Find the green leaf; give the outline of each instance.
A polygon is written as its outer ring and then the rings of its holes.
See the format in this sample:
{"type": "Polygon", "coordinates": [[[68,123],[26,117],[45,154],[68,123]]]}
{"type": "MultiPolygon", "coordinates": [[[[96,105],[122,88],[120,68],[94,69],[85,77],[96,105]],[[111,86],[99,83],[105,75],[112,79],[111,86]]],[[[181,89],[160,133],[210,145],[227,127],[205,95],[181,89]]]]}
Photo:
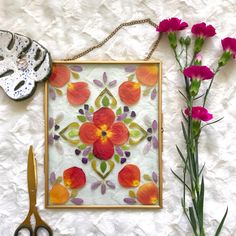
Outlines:
{"type": "Polygon", "coordinates": [[[89,112],[92,113],[94,112],[94,110],[93,106],[90,106],[89,108],[89,112]]]}
{"type": "Polygon", "coordinates": [[[131,190],[129,191],[129,195],[131,198],[135,198],[136,196],[135,192],[131,190]]]}
{"type": "Polygon", "coordinates": [[[182,129],[184,137],[186,141],[186,143],[188,139],[185,127],[184,126],[183,122],[181,122],[182,129]]]}
{"type": "Polygon", "coordinates": [[[121,150],[127,151],[125,150],[129,150],[129,146],[125,145],[124,144],[121,148],[123,149],[121,150]]]}
{"type": "Polygon", "coordinates": [[[132,122],[132,119],[130,118],[126,118],[123,120],[125,124],[128,124],[132,122]]]}
{"type": "Polygon", "coordinates": [[[79,79],[79,73],[73,71],[72,74],[75,79],[79,79]]]}
{"type": "Polygon", "coordinates": [[[151,90],[151,88],[147,88],[147,89],[143,91],[143,96],[145,96],[149,95],[149,94],[151,90]]]}
{"type": "Polygon", "coordinates": [[[144,174],[143,176],[144,180],[148,181],[152,181],[151,175],[150,177],[148,174],[144,174]]]}
{"type": "Polygon", "coordinates": [[[196,221],[193,209],[192,207],[189,207],[189,213],[192,227],[193,227],[194,232],[196,232],[197,224],[196,226],[196,221]]]}
{"type": "Polygon", "coordinates": [[[78,189],[73,189],[71,192],[71,193],[70,197],[73,198],[75,198],[76,197],[78,193],[78,189]]]}
{"type": "Polygon", "coordinates": [[[63,94],[62,90],[61,90],[57,88],[55,88],[57,95],[62,96],[63,94]]]}
{"type": "Polygon", "coordinates": [[[78,130],[77,129],[73,129],[68,132],[68,136],[71,138],[78,136],[78,130]]]}
{"type": "Polygon", "coordinates": [[[224,223],[226,217],[228,212],[228,207],[227,207],[226,211],[219,225],[215,234],[215,236],[219,236],[224,223]]]}
{"type": "Polygon", "coordinates": [[[82,144],[77,147],[81,150],[84,150],[86,147],[86,145],[84,144],[82,144]]]}
{"type": "Polygon", "coordinates": [[[122,111],[122,108],[120,106],[116,111],[116,115],[119,116],[117,115],[121,115],[122,111]]]}
{"type": "Polygon", "coordinates": [[[62,177],[60,176],[56,179],[56,183],[61,183],[62,181],[62,177]]]}
{"type": "Polygon", "coordinates": [[[102,103],[104,107],[108,107],[110,103],[109,98],[106,96],[104,96],[102,100],[102,103]]]}
{"type": "Polygon", "coordinates": [[[128,76],[128,81],[132,81],[134,79],[134,75],[136,74],[132,74],[128,76]]]}
{"type": "Polygon", "coordinates": [[[93,153],[89,153],[88,155],[88,159],[91,160],[95,157],[94,156],[93,153]]]}
{"type": "Polygon", "coordinates": [[[199,215],[199,221],[202,226],[203,224],[203,216],[204,200],[204,179],[202,176],[201,187],[198,203],[199,215]]]}
{"type": "Polygon", "coordinates": [[[106,171],[107,165],[105,161],[102,161],[100,165],[100,169],[102,172],[103,173],[106,171]]]}
{"type": "Polygon", "coordinates": [[[76,117],[82,122],[85,122],[86,121],[86,117],[82,115],[80,115],[76,117]]]}
{"type": "Polygon", "coordinates": [[[120,163],[120,156],[117,154],[116,155],[115,153],[114,158],[117,163],[120,163]]]}
{"type": "Polygon", "coordinates": [[[129,132],[132,138],[133,137],[138,138],[141,134],[142,133],[138,130],[133,130],[129,131],[129,132]]]}

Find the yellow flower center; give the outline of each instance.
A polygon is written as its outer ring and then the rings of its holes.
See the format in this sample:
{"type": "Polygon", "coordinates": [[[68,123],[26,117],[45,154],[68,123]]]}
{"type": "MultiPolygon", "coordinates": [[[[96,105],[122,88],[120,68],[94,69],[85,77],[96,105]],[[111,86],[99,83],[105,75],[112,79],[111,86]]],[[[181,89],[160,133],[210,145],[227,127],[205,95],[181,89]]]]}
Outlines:
{"type": "Polygon", "coordinates": [[[137,82],[133,84],[133,88],[135,89],[139,89],[140,87],[140,83],[137,82]]]}
{"type": "Polygon", "coordinates": [[[68,89],[70,90],[74,88],[74,85],[72,83],[68,83],[67,86],[68,89]]]}
{"type": "Polygon", "coordinates": [[[102,142],[106,142],[108,138],[111,138],[112,134],[113,133],[109,130],[108,129],[107,125],[103,124],[105,125],[101,125],[97,130],[96,135],[100,138],[102,142]]]}
{"type": "Polygon", "coordinates": [[[132,184],[135,188],[136,187],[138,186],[140,182],[138,180],[134,180],[132,184]]]}
{"type": "Polygon", "coordinates": [[[153,205],[157,203],[157,197],[152,197],[151,200],[151,202],[153,205]]]}

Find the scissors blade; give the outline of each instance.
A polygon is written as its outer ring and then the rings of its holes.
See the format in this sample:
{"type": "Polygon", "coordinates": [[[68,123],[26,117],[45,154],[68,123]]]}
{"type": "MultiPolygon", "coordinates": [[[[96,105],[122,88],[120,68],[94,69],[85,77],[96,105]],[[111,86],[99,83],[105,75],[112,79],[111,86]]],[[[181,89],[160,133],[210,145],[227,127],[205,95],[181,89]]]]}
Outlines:
{"type": "Polygon", "coordinates": [[[33,150],[33,146],[31,145],[29,149],[28,156],[28,168],[27,172],[28,182],[28,188],[30,200],[31,203],[36,204],[36,200],[37,184],[37,173],[36,160],[34,156],[33,150]]]}

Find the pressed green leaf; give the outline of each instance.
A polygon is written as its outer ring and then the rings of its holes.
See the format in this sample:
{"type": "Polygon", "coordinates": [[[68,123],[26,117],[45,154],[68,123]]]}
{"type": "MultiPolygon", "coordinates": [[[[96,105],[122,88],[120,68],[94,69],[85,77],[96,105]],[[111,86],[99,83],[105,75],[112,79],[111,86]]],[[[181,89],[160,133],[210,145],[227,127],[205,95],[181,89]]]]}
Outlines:
{"type": "Polygon", "coordinates": [[[70,197],[73,198],[75,198],[76,197],[78,193],[78,189],[73,189],[71,192],[71,193],[70,197]]]}
{"type": "Polygon", "coordinates": [[[125,145],[124,144],[121,148],[123,149],[121,150],[127,151],[125,150],[129,150],[129,146],[125,145]]]}
{"type": "Polygon", "coordinates": [[[131,198],[135,198],[136,196],[135,192],[131,190],[129,191],[129,195],[131,198]]]}
{"type": "Polygon", "coordinates": [[[75,79],[79,79],[79,73],[73,71],[72,74],[75,79]]]}
{"type": "Polygon", "coordinates": [[[86,121],[86,117],[81,115],[77,116],[77,117],[81,122],[85,122],[86,121]]]}
{"type": "Polygon", "coordinates": [[[63,94],[62,90],[61,90],[57,88],[55,88],[57,95],[62,96],[63,94]]]}
{"type": "Polygon", "coordinates": [[[117,115],[121,115],[122,111],[122,108],[120,106],[116,111],[116,115],[119,116],[117,115]]]}
{"type": "Polygon", "coordinates": [[[117,154],[116,155],[115,153],[114,158],[117,163],[120,163],[120,156],[117,154]]]}
{"type": "Polygon", "coordinates": [[[102,172],[103,173],[106,171],[107,165],[105,161],[102,161],[100,165],[100,169],[102,172]]]}
{"type": "Polygon", "coordinates": [[[78,146],[80,150],[84,150],[86,147],[86,145],[84,144],[82,144],[78,146]]]}
{"type": "Polygon", "coordinates": [[[89,112],[92,113],[94,112],[94,107],[92,106],[89,107],[89,112]]]}
{"type": "Polygon", "coordinates": [[[226,211],[219,225],[215,234],[215,236],[219,236],[222,228],[228,212],[228,206],[226,210],[226,211]]]}
{"type": "Polygon", "coordinates": [[[134,75],[136,74],[132,74],[128,76],[128,81],[132,81],[134,79],[134,75]]]}
{"type": "Polygon", "coordinates": [[[145,96],[149,95],[149,94],[151,90],[152,89],[148,88],[147,89],[143,91],[143,96],[145,96]]]}
{"type": "Polygon", "coordinates": [[[88,155],[88,159],[91,160],[95,157],[94,156],[93,153],[89,153],[88,155]]]}
{"type": "Polygon", "coordinates": [[[109,98],[106,96],[104,96],[102,100],[102,103],[104,107],[108,107],[110,103],[109,98]]]}
{"type": "Polygon", "coordinates": [[[56,179],[56,183],[61,183],[62,181],[62,177],[60,176],[56,179]]]}
{"type": "Polygon", "coordinates": [[[138,130],[132,130],[129,132],[131,136],[136,138],[140,136],[141,134],[142,133],[138,130]]]}
{"type": "Polygon", "coordinates": [[[128,124],[132,122],[132,119],[130,118],[126,118],[123,120],[125,124],[128,124]]]}
{"type": "Polygon", "coordinates": [[[189,207],[189,213],[192,227],[193,227],[194,232],[196,232],[197,224],[196,226],[196,221],[193,209],[192,207],[189,207]]]}
{"type": "Polygon", "coordinates": [[[150,177],[148,174],[144,174],[143,176],[144,180],[148,181],[152,181],[151,175],[150,177]]]}
{"type": "Polygon", "coordinates": [[[68,136],[71,138],[78,136],[78,130],[77,129],[73,129],[68,132],[68,136]]]}

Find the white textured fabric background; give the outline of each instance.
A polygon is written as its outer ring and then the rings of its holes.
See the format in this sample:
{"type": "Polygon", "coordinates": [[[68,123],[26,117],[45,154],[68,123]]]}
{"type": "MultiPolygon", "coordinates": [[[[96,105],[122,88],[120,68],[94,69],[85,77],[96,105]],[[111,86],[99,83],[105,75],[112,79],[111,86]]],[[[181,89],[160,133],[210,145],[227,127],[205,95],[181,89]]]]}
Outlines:
{"type": "MultiPolygon", "coordinates": [[[[180,122],[181,116],[179,110],[183,103],[177,91],[183,87],[183,83],[177,71],[177,66],[164,37],[152,59],[163,60],[163,102],[165,135],[164,136],[164,208],[159,211],[99,210],[44,210],[44,186],[43,163],[44,147],[43,86],[39,86],[34,97],[26,101],[18,103],[9,100],[1,90],[0,93],[0,236],[12,236],[15,229],[25,216],[28,210],[28,198],[26,176],[26,170],[27,150],[30,143],[34,145],[39,165],[39,182],[38,203],[40,212],[43,217],[53,228],[55,235],[71,236],[76,235],[133,235],[165,235],[172,236],[191,235],[191,231],[180,206],[181,186],[171,173],[170,167],[178,171],[180,163],[174,144],[184,143],[180,134],[180,122]]],[[[236,1],[178,0],[151,0],[121,1],[109,0],[71,1],[22,0],[16,1],[0,0],[0,15],[1,29],[24,34],[38,41],[50,50],[53,59],[64,58],[71,56],[96,43],[109,34],[119,23],[135,19],[150,17],[155,22],[167,17],[176,16],[185,20],[191,25],[200,21],[205,21],[214,25],[217,30],[217,36],[206,44],[203,55],[204,64],[211,66],[220,54],[221,49],[220,38],[228,36],[236,36],[235,30],[236,14],[236,1]]],[[[217,118],[224,116],[224,120],[203,132],[201,140],[201,161],[206,162],[205,175],[206,195],[205,218],[207,235],[212,235],[228,204],[229,212],[222,235],[236,235],[236,156],[236,127],[235,123],[236,115],[236,67],[235,62],[231,61],[218,76],[212,92],[209,98],[211,102],[208,108],[217,118]]],[[[99,60],[132,60],[142,59],[157,35],[155,30],[147,24],[126,29],[121,32],[104,47],[90,54],[82,59],[99,60]]]]}

